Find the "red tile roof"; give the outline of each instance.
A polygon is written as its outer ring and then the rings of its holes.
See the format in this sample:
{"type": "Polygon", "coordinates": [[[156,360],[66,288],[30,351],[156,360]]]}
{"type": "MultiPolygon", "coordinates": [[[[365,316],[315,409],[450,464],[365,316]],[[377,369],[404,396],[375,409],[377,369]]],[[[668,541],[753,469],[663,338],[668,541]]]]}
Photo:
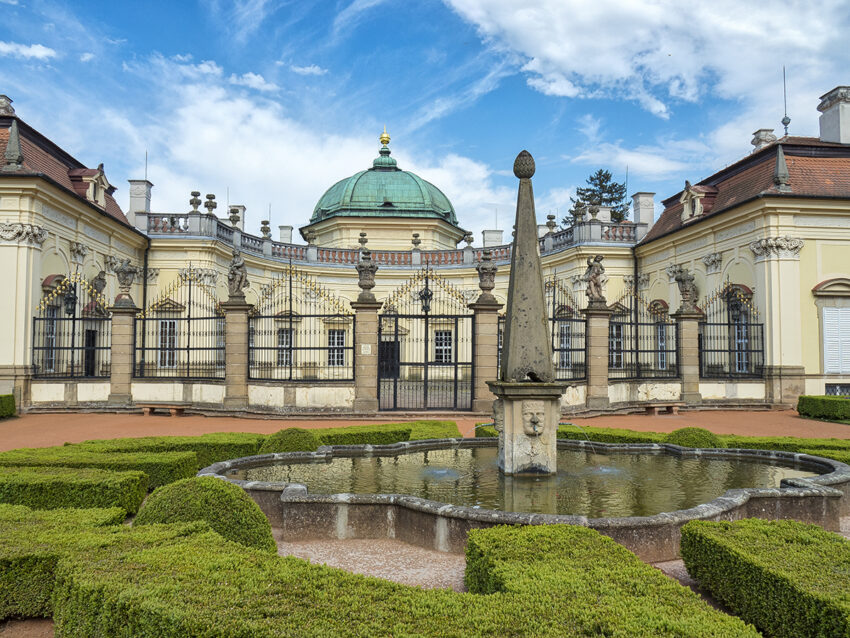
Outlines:
{"type": "Polygon", "coordinates": [[[719,214],[755,197],[764,196],[789,197],[837,197],[850,199],[850,145],[824,142],[816,138],[789,136],[780,139],[694,185],[691,190],[705,193],[703,214],[692,222],[683,225],[681,218],[683,204],[679,202],[684,190],[663,201],[665,209],[641,243],[646,243],[703,219],[719,214]],[[789,175],[788,182],[790,192],[780,192],[773,180],[778,149],[781,144],[785,157],[789,175]]]}
{"type": "MultiPolygon", "coordinates": [[[[100,207],[96,203],[86,199],[86,188],[80,180],[81,176],[91,176],[97,174],[97,169],[89,169],[55,144],[18,118],[18,127],[23,158],[23,170],[11,174],[16,176],[27,175],[43,175],[71,193],[85,200],[91,205],[103,211],[113,218],[129,226],[129,222],[118,204],[112,196],[112,188],[105,196],[105,207],[100,207]]],[[[9,127],[13,118],[4,117],[0,119],[0,159],[4,156],[9,137],[9,127]]]]}

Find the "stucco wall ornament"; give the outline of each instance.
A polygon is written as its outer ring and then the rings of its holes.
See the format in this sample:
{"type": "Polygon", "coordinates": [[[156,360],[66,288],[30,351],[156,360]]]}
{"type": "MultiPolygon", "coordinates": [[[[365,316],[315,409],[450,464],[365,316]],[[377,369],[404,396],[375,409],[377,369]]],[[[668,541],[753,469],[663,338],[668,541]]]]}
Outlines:
{"type": "Polygon", "coordinates": [[[677,264],[670,264],[665,269],[668,279],[669,283],[674,283],[676,280],[676,275],[682,270],[682,266],[677,264]]]}
{"type": "Polygon", "coordinates": [[[585,283],[583,275],[572,275],[570,278],[573,291],[577,291],[584,290],[586,281],[585,283]]]}
{"type": "Polygon", "coordinates": [[[698,293],[694,279],[694,275],[689,272],[686,268],[681,268],[675,276],[675,280],[678,285],[681,299],[681,304],[679,312],[695,312],[699,309],[697,307],[698,293]]]}
{"type": "Polygon", "coordinates": [[[722,263],[722,253],[718,252],[706,254],[701,258],[706,268],[707,274],[713,274],[721,271],[722,263]]]}
{"type": "Polygon", "coordinates": [[[136,266],[131,265],[129,259],[124,259],[115,270],[119,285],[120,292],[126,295],[129,295],[131,287],[137,274],[139,273],[140,269],[136,266]]]}
{"type": "MultiPolygon", "coordinates": [[[[637,284],[636,288],[641,289],[646,288],[649,284],[650,277],[648,273],[639,273],[637,276],[637,284]]],[[[625,285],[633,289],[635,288],[635,279],[634,275],[624,275],[623,280],[625,285]]]]}
{"type": "Polygon", "coordinates": [[[228,292],[230,297],[244,298],[243,290],[249,286],[247,274],[247,267],[239,251],[234,249],[228,275],[228,292]]]}
{"type": "Polygon", "coordinates": [[[71,241],[69,250],[72,261],[82,264],[89,250],[88,246],[81,242],[71,241]]]}
{"type": "Polygon", "coordinates": [[[179,270],[179,275],[181,279],[185,280],[192,276],[200,283],[206,285],[213,286],[217,283],[218,275],[218,271],[211,268],[184,268],[179,270]]]}
{"type": "Polygon", "coordinates": [[[0,223],[0,239],[7,241],[15,241],[32,245],[42,245],[48,236],[48,231],[41,227],[33,224],[15,223],[0,223]]]}
{"type": "Polygon", "coordinates": [[[597,305],[606,303],[602,288],[604,282],[602,280],[605,270],[601,263],[604,258],[603,254],[587,258],[587,268],[583,277],[587,286],[585,292],[590,305],[597,305]]]}
{"type": "Polygon", "coordinates": [[[798,259],[800,251],[804,245],[804,240],[786,235],[770,238],[765,238],[751,242],[748,247],[754,254],[757,261],[768,259],[798,259]]]}

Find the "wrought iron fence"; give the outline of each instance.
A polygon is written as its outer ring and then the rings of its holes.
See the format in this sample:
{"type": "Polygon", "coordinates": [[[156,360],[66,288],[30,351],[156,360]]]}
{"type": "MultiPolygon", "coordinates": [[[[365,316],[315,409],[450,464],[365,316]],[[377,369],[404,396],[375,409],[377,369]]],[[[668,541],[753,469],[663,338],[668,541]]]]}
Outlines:
{"type": "Polygon", "coordinates": [[[586,352],[585,335],[586,321],[580,311],[586,299],[584,295],[576,296],[563,279],[553,276],[545,280],[544,285],[551,335],[551,339],[556,380],[578,380],[586,377],[586,352]]]}
{"type": "Polygon", "coordinates": [[[102,272],[91,282],[79,273],[74,273],[66,277],[62,276],[49,278],[51,288],[40,301],[33,322],[32,366],[34,378],[106,378],[110,377],[111,341],[111,317],[106,308],[106,300],[102,293],[106,283],[102,272]]]}
{"type": "Polygon", "coordinates": [[[727,281],[714,293],[707,297],[701,309],[706,317],[699,325],[699,347],[700,375],[705,378],[761,378],[764,373],[764,324],[759,321],[760,313],[752,301],[752,292],[747,288],[727,281]]]}
{"type": "Polygon", "coordinates": [[[473,397],[473,382],[474,318],[463,292],[426,266],[387,297],[379,317],[378,390],[379,405],[382,410],[417,409],[442,409],[471,410],[473,397]]]}
{"type": "Polygon", "coordinates": [[[134,324],[135,357],[134,376],[144,378],[222,379],[225,375],[225,319],[217,298],[214,281],[210,283],[210,272],[190,267],[179,272],[177,279],[162,291],[148,307],[137,315],[134,324]]]}
{"type": "Polygon", "coordinates": [[[648,302],[630,287],[613,306],[614,313],[609,323],[608,374],[610,379],[654,378],[678,378],[678,324],[668,316],[666,303],[660,300],[648,302]]]}
{"type": "Polygon", "coordinates": [[[325,381],[351,381],[354,377],[354,331],[355,319],[346,302],[334,295],[310,277],[290,264],[273,283],[263,287],[260,301],[249,320],[249,378],[259,380],[308,381],[313,383],[325,381]]]}

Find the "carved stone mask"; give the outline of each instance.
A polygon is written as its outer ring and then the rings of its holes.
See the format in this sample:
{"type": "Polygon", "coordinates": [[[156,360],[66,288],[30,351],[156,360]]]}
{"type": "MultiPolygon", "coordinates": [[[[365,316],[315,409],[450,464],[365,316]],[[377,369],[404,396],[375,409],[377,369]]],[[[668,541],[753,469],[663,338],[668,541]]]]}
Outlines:
{"type": "Polygon", "coordinates": [[[545,426],[545,406],[543,401],[537,400],[527,400],[522,402],[522,420],[524,433],[528,436],[539,436],[543,433],[545,426]]]}

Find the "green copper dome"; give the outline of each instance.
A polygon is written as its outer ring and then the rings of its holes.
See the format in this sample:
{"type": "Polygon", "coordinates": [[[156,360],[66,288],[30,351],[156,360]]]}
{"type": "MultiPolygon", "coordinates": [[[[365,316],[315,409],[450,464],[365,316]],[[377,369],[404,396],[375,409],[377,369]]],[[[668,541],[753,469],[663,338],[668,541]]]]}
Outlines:
{"type": "Polygon", "coordinates": [[[382,146],[379,157],[374,160],[373,167],[338,182],[328,189],[318,202],[310,220],[311,224],[336,216],[365,217],[422,217],[442,219],[455,226],[459,226],[454,210],[448,199],[437,187],[414,174],[398,168],[396,160],[390,156],[389,137],[385,131],[381,138],[382,146]]]}

